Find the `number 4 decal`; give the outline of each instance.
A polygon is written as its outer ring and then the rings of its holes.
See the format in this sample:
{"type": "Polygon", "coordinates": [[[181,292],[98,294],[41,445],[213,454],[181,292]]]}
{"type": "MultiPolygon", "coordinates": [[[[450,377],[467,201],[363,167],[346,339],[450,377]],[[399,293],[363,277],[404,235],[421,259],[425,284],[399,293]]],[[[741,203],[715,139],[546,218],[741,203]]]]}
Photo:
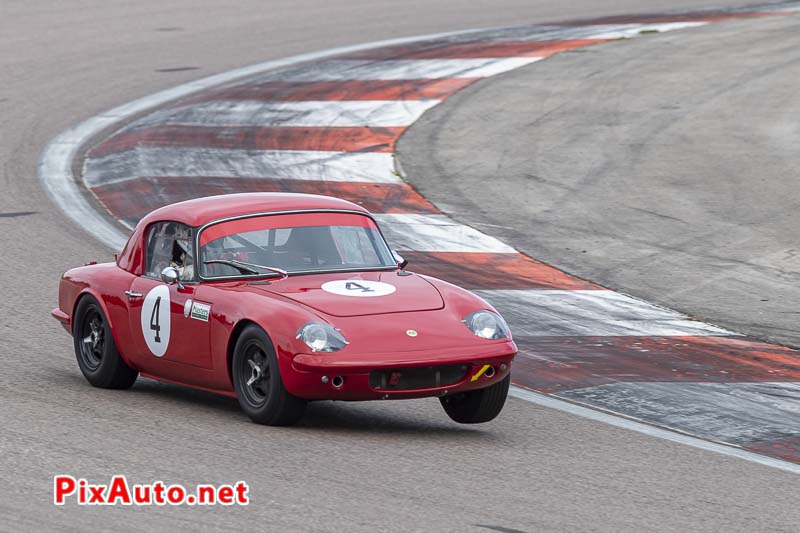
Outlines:
{"type": "Polygon", "coordinates": [[[167,352],[170,340],[170,323],[171,319],[170,308],[170,296],[169,287],[165,285],[159,285],[152,288],[146,295],[143,301],[141,311],[141,331],[148,350],[156,357],[163,357],[167,352]]]}
{"type": "Polygon", "coordinates": [[[155,331],[155,335],[154,340],[157,343],[161,343],[160,333],[161,329],[159,322],[159,314],[161,299],[160,295],[156,300],[151,314],[150,321],[150,329],[155,331]]]}
{"type": "Polygon", "coordinates": [[[333,294],[350,297],[377,297],[386,296],[395,292],[397,288],[390,284],[383,282],[359,279],[355,280],[337,280],[324,283],[321,287],[322,290],[333,294]]]}
{"type": "Polygon", "coordinates": [[[348,281],[345,286],[346,290],[360,290],[363,292],[374,292],[374,289],[364,286],[357,282],[352,281],[348,281]]]}

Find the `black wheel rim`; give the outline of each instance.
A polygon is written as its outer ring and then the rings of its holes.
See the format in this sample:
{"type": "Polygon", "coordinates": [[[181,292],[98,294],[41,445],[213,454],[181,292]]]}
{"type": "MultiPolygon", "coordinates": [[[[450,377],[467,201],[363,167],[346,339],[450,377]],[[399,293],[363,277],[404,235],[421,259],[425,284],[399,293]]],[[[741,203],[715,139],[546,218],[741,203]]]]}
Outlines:
{"type": "Polygon", "coordinates": [[[239,370],[238,374],[240,387],[247,402],[254,407],[262,407],[267,401],[271,384],[271,377],[267,355],[260,345],[254,342],[250,342],[245,348],[244,356],[240,360],[239,370]]]}
{"type": "Polygon", "coordinates": [[[105,330],[103,317],[95,307],[91,307],[86,312],[81,326],[80,337],[80,352],[83,363],[89,370],[93,371],[98,369],[102,361],[104,351],[105,339],[105,330]]]}

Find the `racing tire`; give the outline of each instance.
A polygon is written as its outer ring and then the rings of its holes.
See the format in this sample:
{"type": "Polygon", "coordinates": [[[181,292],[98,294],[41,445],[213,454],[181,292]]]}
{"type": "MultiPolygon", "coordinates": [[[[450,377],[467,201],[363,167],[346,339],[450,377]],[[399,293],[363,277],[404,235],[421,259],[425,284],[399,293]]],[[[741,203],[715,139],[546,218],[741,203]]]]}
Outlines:
{"type": "Polygon", "coordinates": [[[502,380],[489,387],[457,394],[451,396],[440,398],[442,406],[449,417],[456,422],[464,424],[472,424],[489,422],[498,416],[502,410],[506,400],[510,384],[510,374],[502,380]]]}
{"type": "Polygon", "coordinates": [[[128,389],[133,385],[138,376],[138,371],[132,369],[122,360],[112,335],[109,321],[98,301],[93,296],[85,296],[80,301],[76,309],[73,330],[74,347],[78,365],[84,377],[92,386],[108,389],[128,389]]]}
{"type": "Polygon", "coordinates": [[[292,425],[301,419],[305,411],[307,401],[292,395],[287,391],[281,378],[277,356],[270,338],[259,326],[249,325],[240,334],[235,345],[231,365],[232,380],[241,409],[256,423],[273,426],[287,426],[292,425]]]}

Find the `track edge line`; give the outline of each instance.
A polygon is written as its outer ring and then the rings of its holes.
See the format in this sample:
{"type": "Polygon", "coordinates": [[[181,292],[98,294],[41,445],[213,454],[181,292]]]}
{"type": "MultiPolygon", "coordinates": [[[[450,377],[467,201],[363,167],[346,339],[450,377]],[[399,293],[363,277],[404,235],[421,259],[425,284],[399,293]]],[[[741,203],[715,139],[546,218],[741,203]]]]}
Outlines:
{"type": "Polygon", "coordinates": [[[740,448],[710,441],[654,426],[615,414],[609,413],[584,406],[551,396],[535,392],[512,384],[509,392],[509,396],[544,407],[561,411],[570,414],[653,437],[743,460],[795,474],[800,474],[800,465],[753,452],[740,448]]]}

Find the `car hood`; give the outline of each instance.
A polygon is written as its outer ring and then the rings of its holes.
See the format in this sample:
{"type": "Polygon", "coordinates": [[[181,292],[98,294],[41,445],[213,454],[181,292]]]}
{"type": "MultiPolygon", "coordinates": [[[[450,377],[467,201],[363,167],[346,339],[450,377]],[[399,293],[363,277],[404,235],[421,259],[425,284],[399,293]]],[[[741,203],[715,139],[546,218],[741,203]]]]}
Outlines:
{"type": "Polygon", "coordinates": [[[272,282],[267,285],[252,285],[257,289],[285,297],[305,305],[330,316],[345,317],[436,310],[444,308],[444,302],[440,293],[431,283],[416,274],[402,275],[396,271],[385,271],[381,272],[368,272],[304,275],[292,276],[286,279],[272,282]]]}

